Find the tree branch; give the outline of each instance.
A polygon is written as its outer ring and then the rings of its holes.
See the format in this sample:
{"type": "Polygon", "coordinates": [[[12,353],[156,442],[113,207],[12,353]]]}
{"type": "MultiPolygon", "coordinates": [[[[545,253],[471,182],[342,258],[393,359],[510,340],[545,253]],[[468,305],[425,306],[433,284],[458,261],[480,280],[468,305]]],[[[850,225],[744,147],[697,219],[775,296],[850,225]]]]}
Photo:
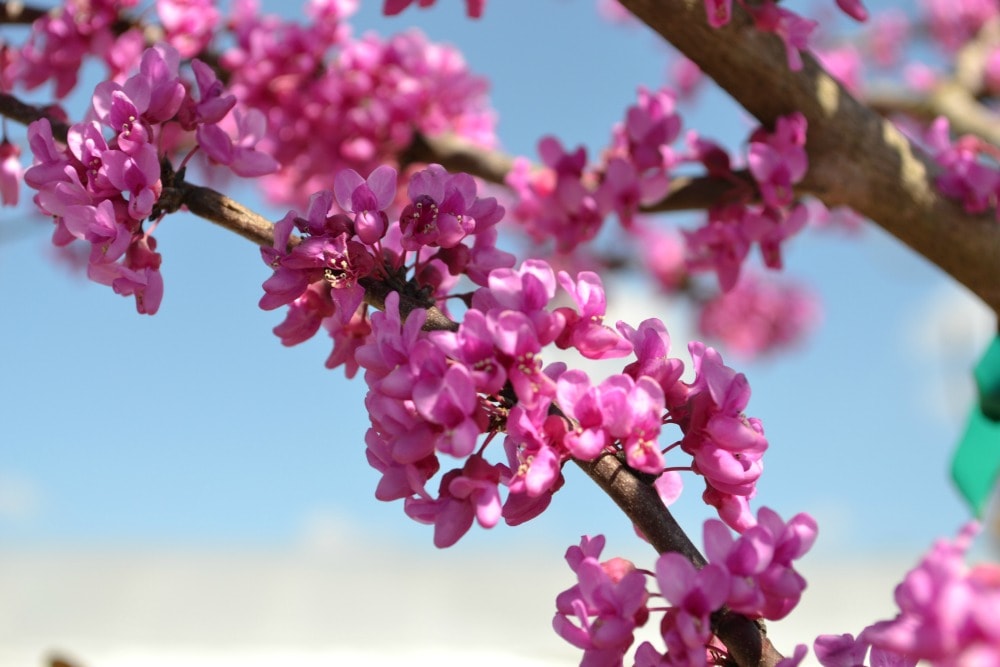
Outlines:
{"type": "Polygon", "coordinates": [[[993,215],[972,216],[937,192],[933,182],[941,171],[927,155],[911,144],[893,124],[856,100],[807,53],[802,53],[803,68],[795,73],[788,68],[784,46],[776,36],[758,31],[746,11],[734,3],[732,23],[717,30],[708,25],[702,0],[618,0],[624,6],[682,52],[763,124],[771,127],[777,118],[799,110],[808,119],[807,150],[811,165],[801,185],[830,206],[845,205],[866,216],[958,280],[985,301],[995,311],[1000,312],[1000,285],[996,267],[1000,265],[1000,226],[993,215]]]}
{"type": "Polygon", "coordinates": [[[43,17],[47,14],[47,10],[26,6],[20,1],[12,2],[0,2],[0,24],[31,24],[36,20],[43,17]]]}

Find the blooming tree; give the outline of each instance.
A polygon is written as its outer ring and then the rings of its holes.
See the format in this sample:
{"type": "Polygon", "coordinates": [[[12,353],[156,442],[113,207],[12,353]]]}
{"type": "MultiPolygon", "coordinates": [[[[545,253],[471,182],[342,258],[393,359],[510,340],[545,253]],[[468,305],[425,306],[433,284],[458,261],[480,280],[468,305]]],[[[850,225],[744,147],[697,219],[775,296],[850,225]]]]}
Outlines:
{"type": "MultiPolygon", "coordinates": [[[[269,272],[258,305],[285,313],[274,333],[289,347],[325,331],[332,341],[326,364],[367,385],[365,456],[381,476],[374,497],[400,503],[409,518],[433,526],[434,545],[449,548],[473,528],[523,524],[544,512],[564,483],[563,466],[576,464],[615,502],[659,556],[642,565],[603,555],[604,537],[585,537],[565,553],[579,583],[556,596],[555,632],[582,652],[582,665],[697,665],[795,665],[811,650],[823,665],[1000,665],[1000,569],[962,560],[976,527],[938,544],[896,589],[899,616],[794,647],[774,647],[763,624],[792,614],[807,584],[795,564],[814,544],[819,526],[806,512],[787,517],[752,504],[768,444],[763,421],[747,414],[751,383],[712,347],[696,341],[678,356],[661,319],[608,323],[601,273],[621,268],[600,242],[611,228],[635,243],[634,268],[695,305],[702,333],[747,354],[780,350],[808,330],[816,307],[802,289],[747,267],[755,247],[772,273],[782,268],[782,243],[811,225],[855,224],[859,215],[873,220],[965,285],[995,311],[1000,308],[999,139],[992,103],[1000,88],[1000,3],[990,0],[921,3],[918,16],[870,16],[860,0],[836,0],[845,15],[874,26],[854,42],[822,42],[819,24],[769,0],[626,0],[601,5],[611,19],[643,22],[683,53],[674,87],[640,91],[610,129],[607,146],[596,159],[550,135],[539,138],[537,156],[507,157],[497,149],[483,80],[468,70],[458,52],[409,31],[387,38],[352,35],[349,22],[357,0],[309,0],[302,23],[262,14],[250,0],[237,1],[227,14],[208,2],[163,0],[152,3],[70,0],[51,10],[4,3],[3,22],[31,25],[21,38],[0,43],[0,111],[5,117],[0,190],[4,205],[33,207],[53,221],[52,241],[99,283],[133,300],[139,314],[156,314],[165,289],[154,230],[178,211],[187,210],[255,242],[269,272]],[[737,154],[685,125],[683,98],[709,80],[722,87],[760,122],[737,154]],[[698,528],[678,526],[668,509],[687,481],[719,515],[698,528]],[[247,178],[289,213],[272,223],[219,191],[247,178]],[[107,73],[83,109],[62,108],[86,61],[102,61],[107,73]],[[906,94],[890,95],[865,91],[863,66],[905,74],[906,94]],[[941,52],[942,73],[903,60],[907,34],[926,40],[941,52]],[[701,224],[676,233],[650,221],[655,214],[701,210],[701,224]],[[617,372],[598,379],[570,363],[550,361],[555,348],[563,359],[618,360],[617,372]],[[634,646],[636,628],[655,621],[661,641],[634,646]],[[25,93],[51,89],[52,104],[27,104],[25,93]]],[[[383,11],[391,16],[433,4],[433,0],[386,0],[383,11]]],[[[486,0],[465,0],[469,17],[489,21],[486,0]]],[[[983,401],[999,393],[986,378],[983,401]]]]}

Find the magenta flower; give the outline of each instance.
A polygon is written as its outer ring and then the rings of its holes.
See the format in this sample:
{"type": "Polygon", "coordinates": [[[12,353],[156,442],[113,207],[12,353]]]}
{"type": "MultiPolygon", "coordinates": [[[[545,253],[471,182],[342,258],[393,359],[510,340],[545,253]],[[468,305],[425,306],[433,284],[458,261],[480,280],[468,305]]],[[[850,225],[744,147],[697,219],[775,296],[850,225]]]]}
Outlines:
{"type": "Polygon", "coordinates": [[[403,232],[402,246],[408,250],[418,250],[425,246],[455,247],[467,236],[492,226],[503,216],[503,208],[498,206],[493,198],[481,199],[476,197],[476,183],[468,174],[449,174],[439,165],[431,165],[412,176],[408,188],[408,195],[412,201],[400,213],[400,227],[403,232]]]}
{"type": "Polygon", "coordinates": [[[4,138],[0,144],[0,200],[4,206],[14,206],[18,204],[20,184],[23,173],[20,159],[21,149],[4,138]]]}
{"type": "Polygon", "coordinates": [[[993,563],[970,568],[964,562],[964,555],[979,527],[974,521],[966,526],[955,541],[939,540],[916,568],[910,571],[894,593],[900,612],[895,619],[878,622],[864,630],[858,638],[879,649],[903,656],[913,661],[926,660],[935,665],[996,664],[1000,661],[1000,624],[997,620],[996,610],[1000,597],[1000,569],[993,563]]]}
{"type": "Polygon", "coordinates": [[[220,12],[211,1],[203,0],[157,0],[156,8],[168,42],[177,50],[181,57],[188,58],[198,54],[207,47],[220,20],[220,12]]]}
{"type": "Polygon", "coordinates": [[[698,318],[698,329],[702,335],[722,340],[727,348],[744,358],[752,358],[794,345],[816,326],[820,318],[819,306],[814,295],[795,285],[769,280],[750,274],[745,274],[733,289],[707,301],[703,306],[698,318]]]}
{"type": "Polygon", "coordinates": [[[807,156],[804,148],[806,135],[806,119],[801,113],[797,112],[788,116],[778,117],[773,135],[760,130],[751,136],[747,159],[750,170],[758,184],[764,201],[772,207],[788,206],[793,200],[793,186],[801,180],[805,174],[808,164],[807,156]]]}
{"type": "Polygon", "coordinates": [[[740,204],[710,209],[708,223],[694,232],[683,231],[688,248],[688,268],[693,269],[710,269],[716,272],[722,290],[727,291],[733,288],[738,280],[742,264],[750,250],[750,243],[741,230],[742,222],[748,211],[740,204]]]}
{"type": "Polygon", "coordinates": [[[239,109],[234,109],[233,114],[237,131],[237,137],[234,141],[219,125],[209,124],[200,124],[195,132],[199,145],[214,162],[228,166],[237,175],[247,177],[261,176],[272,173],[277,170],[279,165],[273,157],[254,148],[266,132],[266,121],[264,115],[258,109],[250,108],[244,112],[239,109]]]}
{"type": "Polygon", "coordinates": [[[310,339],[319,329],[324,319],[334,314],[334,306],[327,291],[321,289],[313,283],[301,295],[291,302],[284,321],[273,329],[273,333],[281,340],[282,345],[293,346],[310,339]]]}
{"type": "Polygon", "coordinates": [[[579,583],[558,595],[556,602],[557,611],[553,621],[554,630],[569,643],[585,651],[581,664],[606,665],[620,664],[627,650],[633,642],[635,628],[643,625],[650,616],[646,604],[648,598],[644,575],[636,570],[632,563],[623,559],[612,559],[601,564],[597,559],[603,546],[603,537],[592,541],[584,537],[579,548],[571,547],[565,558],[577,575],[579,583]]]}
{"type": "MultiPolygon", "coordinates": [[[[393,16],[400,13],[415,2],[422,8],[428,7],[434,4],[436,0],[385,0],[383,7],[383,13],[387,16],[393,16]]],[[[480,18],[484,9],[486,0],[466,0],[466,8],[468,16],[472,18],[480,18]]]]}
{"type": "Polygon", "coordinates": [[[866,21],[868,17],[868,13],[861,0],[836,0],[836,3],[840,9],[853,18],[860,22],[866,21]]]}
{"type": "Polygon", "coordinates": [[[618,322],[617,327],[620,333],[632,343],[637,360],[624,368],[623,372],[636,380],[643,376],[647,376],[658,382],[670,406],[687,397],[687,389],[679,381],[684,369],[683,363],[678,359],[668,357],[670,338],[665,326],[660,319],[650,318],[640,323],[639,328],[635,330],[625,322],[618,322]]]}
{"type": "Polygon", "coordinates": [[[468,310],[457,332],[441,331],[430,332],[429,337],[447,356],[463,364],[468,370],[477,389],[487,394],[497,394],[502,390],[507,378],[503,365],[497,357],[486,316],[479,310],[468,310]]]}
{"type": "Polygon", "coordinates": [[[574,425],[563,438],[563,443],[573,457],[581,460],[588,461],[595,459],[610,443],[607,433],[604,429],[604,414],[602,410],[600,390],[592,385],[586,373],[580,370],[569,370],[558,377],[556,397],[561,410],[574,421],[574,425]]]}
{"type": "Polygon", "coordinates": [[[156,150],[149,144],[143,144],[131,154],[116,150],[105,150],[101,157],[103,164],[103,173],[111,185],[123,193],[128,193],[128,213],[134,220],[141,220],[149,216],[162,190],[162,184],[160,180],[160,165],[156,150]]]}
{"type": "Polygon", "coordinates": [[[785,44],[789,68],[794,71],[800,70],[802,66],[800,51],[808,49],[810,36],[817,26],[816,22],[805,19],[791,11],[777,5],[771,0],[767,0],[760,5],[751,9],[757,29],[776,34],[785,44]]]}
{"type": "Polygon", "coordinates": [[[650,377],[642,376],[636,381],[630,375],[619,374],[611,376],[601,384],[601,407],[605,420],[605,427],[610,437],[619,439],[629,465],[635,469],[654,474],[660,473],[665,465],[658,441],[665,409],[663,389],[650,377]]]}
{"type": "Polygon", "coordinates": [[[222,82],[218,80],[215,70],[198,59],[193,59],[191,65],[198,91],[197,102],[193,96],[186,97],[183,104],[178,113],[178,120],[185,129],[194,130],[200,124],[214,125],[222,120],[236,104],[236,96],[224,94],[225,88],[222,82]]]}
{"type": "Polygon", "coordinates": [[[578,312],[568,308],[560,308],[556,311],[565,319],[565,327],[556,342],[559,347],[563,349],[574,347],[585,357],[591,359],[604,359],[621,357],[630,354],[632,350],[632,344],[617,332],[603,324],[606,307],[606,299],[603,286],[598,275],[592,272],[586,271],[579,273],[575,282],[566,272],[560,272],[558,276],[559,283],[570,295],[576,304],[578,312]]]}
{"type": "Polygon", "coordinates": [[[725,568],[732,576],[726,597],[726,605],[735,611],[751,616],[777,620],[787,615],[797,604],[805,587],[805,581],[791,565],[810,549],[817,535],[817,524],[808,514],[798,514],[785,524],[776,513],[763,506],[758,512],[758,523],[748,528],[735,540],[722,521],[707,520],[704,529],[705,552],[710,562],[725,568]]]}
{"type": "Polygon", "coordinates": [[[721,27],[729,22],[731,18],[731,12],[732,0],[705,0],[705,7],[709,25],[715,28],[721,27]]]}
{"type": "Polygon", "coordinates": [[[494,527],[500,517],[500,502],[497,487],[499,479],[499,467],[488,463],[479,456],[469,457],[463,468],[450,471],[442,477],[439,499],[406,498],[405,509],[408,515],[421,522],[434,524],[434,545],[440,549],[454,545],[470,528],[475,520],[486,528],[494,527]]]}
{"type": "Polygon", "coordinates": [[[379,166],[365,180],[355,171],[351,169],[344,170],[338,173],[334,181],[334,190],[338,203],[343,210],[354,213],[355,230],[362,243],[372,245],[384,236],[388,225],[388,217],[386,212],[395,198],[397,173],[395,169],[387,166],[379,166]]]}

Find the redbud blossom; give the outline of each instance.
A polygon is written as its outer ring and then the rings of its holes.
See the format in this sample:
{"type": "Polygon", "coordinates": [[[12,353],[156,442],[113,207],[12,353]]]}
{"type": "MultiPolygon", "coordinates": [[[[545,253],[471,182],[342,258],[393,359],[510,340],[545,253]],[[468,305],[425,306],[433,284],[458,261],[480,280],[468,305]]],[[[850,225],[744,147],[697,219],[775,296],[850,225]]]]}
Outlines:
{"type": "Polygon", "coordinates": [[[0,201],[5,206],[17,206],[19,198],[20,183],[23,173],[20,159],[21,149],[4,138],[0,144],[0,201]]]}

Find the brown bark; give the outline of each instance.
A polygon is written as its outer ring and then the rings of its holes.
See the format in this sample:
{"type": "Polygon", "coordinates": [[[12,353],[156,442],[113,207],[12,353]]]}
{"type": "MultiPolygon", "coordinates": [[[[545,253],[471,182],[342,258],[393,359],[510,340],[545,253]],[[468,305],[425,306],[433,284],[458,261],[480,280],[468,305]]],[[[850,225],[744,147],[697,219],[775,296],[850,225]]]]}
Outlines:
{"type": "Polygon", "coordinates": [[[682,52],[762,123],[771,127],[777,118],[799,110],[809,123],[806,145],[811,165],[801,187],[831,206],[846,205],[865,215],[969,288],[995,311],[1000,312],[1000,285],[996,267],[1000,265],[1000,226],[993,215],[967,215],[958,204],[941,197],[933,183],[940,170],[927,155],[911,144],[892,123],[855,99],[807,53],[802,53],[804,65],[798,73],[789,70],[784,46],[776,36],[756,30],[745,10],[734,4],[732,23],[718,30],[707,25],[703,0],[619,0],[625,7],[682,52]]]}

